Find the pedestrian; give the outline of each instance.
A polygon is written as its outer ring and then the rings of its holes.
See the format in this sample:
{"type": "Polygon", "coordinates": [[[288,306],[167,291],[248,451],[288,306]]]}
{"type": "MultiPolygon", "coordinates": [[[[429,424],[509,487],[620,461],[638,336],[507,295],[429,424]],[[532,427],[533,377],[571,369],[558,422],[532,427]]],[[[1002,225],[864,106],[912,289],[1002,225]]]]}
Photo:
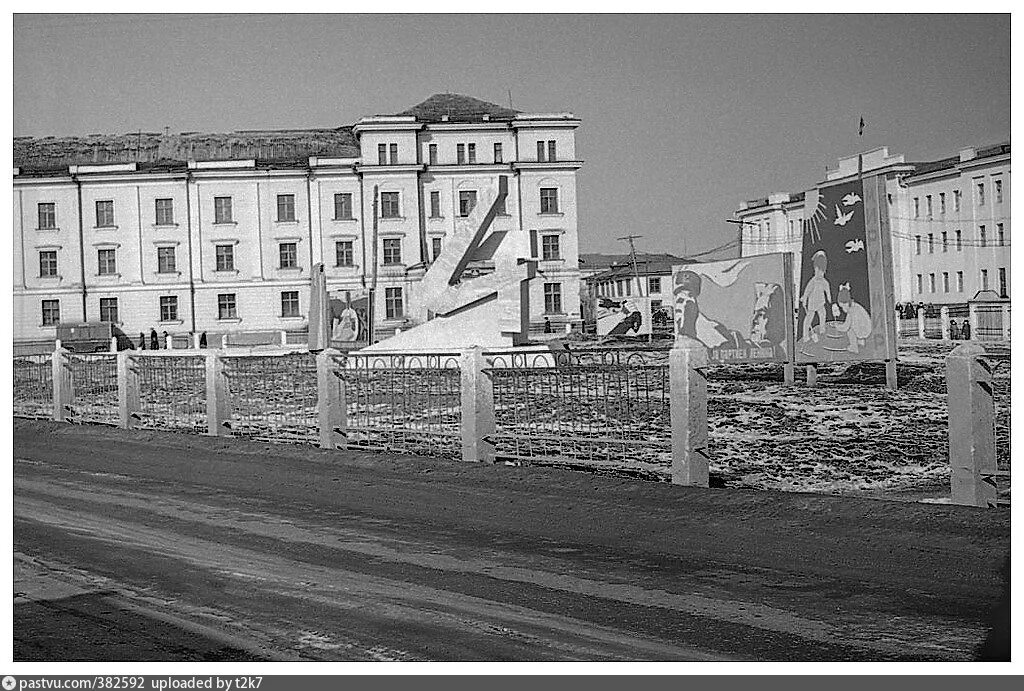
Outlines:
{"type": "Polygon", "coordinates": [[[150,347],[152,350],[156,350],[160,349],[158,335],[155,328],[151,328],[150,335],[150,347]]]}
{"type": "Polygon", "coordinates": [[[146,337],[144,332],[140,332],[139,343],[139,350],[146,350],[146,337]]]}
{"type": "Polygon", "coordinates": [[[199,348],[208,348],[207,334],[205,331],[201,333],[199,340],[199,348]]]}
{"type": "Polygon", "coordinates": [[[167,331],[163,331],[163,337],[162,341],[165,349],[171,349],[172,343],[171,339],[170,339],[167,331]]]}
{"type": "Polygon", "coordinates": [[[963,340],[971,340],[971,326],[968,320],[966,318],[963,322],[961,329],[961,335],[963,340]]]}
{"type": "Polygon", "coordinates": [[[545,317],[544,332],[544,333],[549,334],[553,332],[551,323],[550,322],[549,318],[545,317]]]}
{"type": "Polygon", "coordinates": [[[957,322],[951,318],[949,328],[950,340],[959,340],[960,336],[960,330],[957,322]]]}

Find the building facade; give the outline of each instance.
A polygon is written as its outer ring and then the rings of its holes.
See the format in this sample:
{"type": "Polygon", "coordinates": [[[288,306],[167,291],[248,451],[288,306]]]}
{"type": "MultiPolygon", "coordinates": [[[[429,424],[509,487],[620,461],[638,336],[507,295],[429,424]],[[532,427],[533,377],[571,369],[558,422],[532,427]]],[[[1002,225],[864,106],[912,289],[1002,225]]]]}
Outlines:
{"type": "Polygon", "coordinates": [[[418,282],[453,231],[456,218],[470,213],[483,186],[501,175],[509,176],[509,196],[492,228],[537,230],[540,276],[530,288],[531,321],[580,321],[575,175],[583,163],[576,157],[575,132],[581,121],[570,113],[526,114],[460,95],[440,94],[400,114],[365,117],[352,126],[335,129],[168,135],[148,134],[70,138],[14,139],[14,333],[17,340],[53,339],[58,322],[103,321],[115,323],[130,335],[141,332],[210,333],[304,329],[307,323],[311,266],[324,262],[329,291],[363,296],[376,277],[375,309],[381,334],[411,325],[408,316],[418,282]],[[373,227],[375,199],[378,219],[375,243],[373,227]]]}
{"type": "MultiPolygon", "coordinates": [[[[893,250],[896,301],[932,304],[959,304],[974,298],[980,291],[992,291],[1001,296],[1010,296],[1010,147],[1008,143],[975,149],[963,149],[955,156],[929,162],[907,163],[902,156],[891,156],[884,147],[861,155],[862,171],[885,176],[893,250]]],[[[799,276],[805,193],[782,193],[751,201],[735,212],[740,224],[742,256],[786,251],[794,254],[795,277],[799,276]]],[[[858,156],[841,159],[837,168],[827,171],[826,182],[836,182],[857,176],[858,156]]]]}

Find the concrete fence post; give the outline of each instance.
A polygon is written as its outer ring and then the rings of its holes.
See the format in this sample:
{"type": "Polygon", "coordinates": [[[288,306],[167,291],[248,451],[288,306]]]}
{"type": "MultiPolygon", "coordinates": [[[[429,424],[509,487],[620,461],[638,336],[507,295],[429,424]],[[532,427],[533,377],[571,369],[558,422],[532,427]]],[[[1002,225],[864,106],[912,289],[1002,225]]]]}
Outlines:
{"type": "Polygon", "coordinates": [[[708,487],[709,475],[707,449],[708,433],[707,410],[707,386],[705,369],[708,364],[707,350],[703,344],[691,338],[679,337],[669,352],[670,402],[672,464],[672,484],[708,487]]]}
{"type": "Polygon", "coordinates": [[[51,357],[52,372],[53,420],[60,422],[69,421],[72,413],[71,409],[74,398],[74,388],[73,375],[68,351],[60,346],[60,340],[51,357]]]}
{"type": "Polygon", "coordinates": [[[118,351],[118,345],[116,336],[110,338],[110,352],[117,353],[118,351]]]}
{"type": "Polygon", "coordinates": [[[130,351],[122,351],[117,353],[117,373],[119,417],[119,426],[123,428],[131,428],[141,408],[138,379],[138,371],[139,361],[134,357],[130,355],[130,351]]]}
{"type": "Polygon", "coordinates": [[[784,385],[795,385],[795,366],[793,362],[787,362],[783,364],[784,380],[784,385]]]}
{"type": "Polygon", "coordinates": [[[281,330],[279,335],[280,337],[280,346],[288,346],[287,335],[287,330],[281,330]]]}
{"type": "Polygon", "coordinates": [[[224,370],[224,363],[219,351],[208,351],[205,358],[206,372],[206,399],[208,429],[207,434],[213,436],[230,436],[230,428],[231,412],[227,380],[224,370]]]}
{"type": "Polygon", "coordinates": [[[347,406],[344,380],[336,375],[337,369],[334,357],[339,354],[337,350],[326,349],[316,354],[318,393],[317,411],[318,415],[319,443],[320,449],[331,449],[344,448],[347,429],[347,406]]]}
{"type": "Polygon", "coordinates": [[[817,363],[811,363],[806,365],[805,369],[806,381],[806,386],[813,388],[817,386],[817,363]]]}
{"type": "Polygon", "coordinates": [[[200,348],[200,342],[201,334],[193,332],[191,335],[191,341],[192,349],[199,350],[200,348]]]}
{"type": "Polygon", "coordinates": [[[886,387],[889,390],[898,390],[897,363],[895,359],[887,359],[884,363],[885,367],[886,387]]]}
{"type": "Polygon", "coordinates": [[[1001,313],[1002,320],[1001,324],[1002,328],[1002,337],[1004,341],[1010,341],[1011,314],[1010,305],[1002,305],[1002,315],[1001,313]]]}
{"type": "Polygon", "coordinates": [[[978,327],[977,305],[974,303],[968,303],[970,332],[970,336],[971,340],[979,340],[978,327]]]}
{"type": "Polygon", "coordinates": [[[488,373],[484,371],[488,364],[481,347],[475,346],[462,352],[459,360],[461,384],[461,423],[462,457],[464,461],[494,463],[494,445],[490,437],[495,433],[495,423],[493,389],[493,383],[488,373]]]}
{"type": "Polygon", "coordinates": [[[943,340],[950,340],[950,331],[949,322],[950,324],[949,309],[947,305],[940,308],[940,314],[941,336],[943,340]]]}
{"type": "Polygon", "coordinates": [[[919,309],[917,312],[917,320],[918,338],[923,339],[926,337],[925,326],[925,313],[924,309],[919,309]]]}
{"type": "Polygon", "coordinates": [[[962,344],[954,349],[946,358],[949,455],[951,470],[951,499],[954,504],[986,507],[996,505],[996,489],[994,477],[996,471],[994,409],[992,377],[989,365],[981,359],[985,348],[976,344],[962,344]]]}

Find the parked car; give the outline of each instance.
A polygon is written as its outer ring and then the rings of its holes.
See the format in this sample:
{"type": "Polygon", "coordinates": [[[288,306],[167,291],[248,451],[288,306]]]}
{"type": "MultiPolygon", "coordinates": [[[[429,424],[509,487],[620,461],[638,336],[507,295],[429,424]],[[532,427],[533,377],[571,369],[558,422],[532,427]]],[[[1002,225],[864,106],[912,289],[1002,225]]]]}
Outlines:
{"type": "Polygon", "coordinates": [[[56,335],[62,346],[69,351],[82,353],[97,352],[109,352],[112,338],[117,338],[117,350],[131,350],[136,349],[131,339],[116,326],[105,322],[86,322],[84,323],[63,323],[58,325],[56,335]]]}

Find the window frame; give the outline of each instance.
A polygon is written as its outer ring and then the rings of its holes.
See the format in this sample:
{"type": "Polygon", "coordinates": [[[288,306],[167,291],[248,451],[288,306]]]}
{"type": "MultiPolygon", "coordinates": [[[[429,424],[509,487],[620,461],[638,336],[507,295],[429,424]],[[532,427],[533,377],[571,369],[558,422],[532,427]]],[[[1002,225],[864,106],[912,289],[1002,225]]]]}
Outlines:
{"type": "Polygon", "coordinates": [[[59,298],[46,298],[41,300],[41,326],[55,326],[60,324],[60,302],[59,298]]]}
{"type": "Polygon", "coordinates": [[[106,200],[95,200],[96,224],[96,228],[112,228],[116,227],[116,219],[114,206],[114,202],[111,198],[106,200]],[[101,205],[103,205],[103,210],[101,218],[101,205]],[[107,217],[107,211],[109,211],[109,220],[107,217]]]}
{"type": "Polygon", "coordinates": [[[218,320],[235,320],[239,319],[237,315],[238,314],[237,305],[237,293],[222,293],[217,295],[218,320]]]}
{"type": "Polygon", "coordinates": [[[99,322],[116,324],[120,323],[119,316],[119,305],[117,297],[108,296],[99,298],[99,322]],[[113,310],[113,319],[109,319],[111,307],[113,310]],[[106,318],[103,314],[107,312],[106,318]]]}
{"type": "Polygon", "coordinates": [[[295,290],[289,290],[280,292],[281,318],[290,318],[301,317],[299,291],[295,290]],[[289,311],[286,306],[293,309],[289,311]]]}
{"type": "Polygon", "coordinates": [[[545,282],[543,287],[544,301],[544,314],[550,315],[561,314],[565,314],[562,310],[562,294],[561,290],[562,284],[559,282],[545,282]]]}
{"type": "Polygon", "coordinates": [[[385,287],[385,319],[390,320],[404,319],[404,297],[402,287],[385,287]]]}
{"type": "Polygon", "coordinates": [[[465,218],[471,215],[476,206],[478,199],[477,190],[459,190],[459,217],[465,218]]]}
{"type": "Polygon", "coordinates": [[[342,267],[354,267],[354,240],[335,240],[335,266],[339,268],[342,267]],[[344,263],[340,260],[347,255],[348,262],[344,263]],[[342,245],[348,245],[348,248],[343,248],[342,245]]]}
{"type": "Polygon", "coordinates": [[[298,243],[295,241],[283,241],[278,243],[278,255],[279,261],[277,269],[281,270],[288,270],[300,268],[298,264],[298,243]]]}
{"type": "Polygon", "coordinates": [[[334,221],[349,221],[354,220],[353,211],[353,204],[352,202],[353,196],[351,192],[336,192],[333,197],[334,207],[334,221]]]}
{"type": "Polygon", "coordinates": [[[38,250],[39,268],[39,278],[53,278],[59,276],[58,259],[58,251],[53,249],[43,249],[38,250]],[[51,257],[48,255],[52,255],[52,262],[50,261],[51,257]],[[49,256],[44,258],[44,254],[49,256]]]}
{"type": "Polygon", "coordinates": [[[154,198],[154,225],[159,226],[175,226],[174,217],[173,198],[154,198]],[[160,218],[163,214],[164,218],[160,218]]]}
{"type": "Polygon", "coordinates": [[[380,218],[385,219],[401,219],[401,201],[400,192],[396,191],[379,192],[380,218]]]}
{"type": "Polygon", "coordinates": [[[233,198],[230,196],[214,196],[214,224],[229,224],[234,223],[233,212],[233,198]],[[226,218],[223,214],[225,203],[226,201],[226,209],[227,213],[226,218]]]}
{"type": "Polygon", "coordinates": [[[37,230],[57,230],[56,213],[56,202],[37,202],[37,230]],[[49,225],[44,225],[43,220],[44,218],[43,207],[48,207],[48,212],[46,215],[49,220],[49,225]]]}
{"type": "Polygon", "coordinates": [[[116,248],[97,248],[97,275],[102,276],[106,276],[117,275],[117,263],[116,248]]]}
{"type": "Polygon", "coordinates": [[[178,297],[175,295],[166,296],[159,296],[159,322],[175,322],[179,321],[178,314],[178,297]]]}
{"type": "Polygon", "coordinates": [[[493,159],[495,164],[503,164],[503,146],[501,142],[495,142],[493,145],[493,159]]]}
{"type": "Polygon", "coordinates": [[[172,246],[157,246],[157,273],[162,274],[173,274],[178,273],[176,265],[176,247],[172,246]],[[165,268],[163,262],[168,250],[171,261],[169,269],[165,268]]]}
{"type": "Polygon", "coordinates": [[[297,222],[295,207],[295,193],[282,193],[276,195],[277,201],[276,208],[277,212],[276,223],[292,223],[297,222]],[[282,217],[282,210],[290,213],[290,217],[282,217]]]}
{"type": "Polygon", "coordinates": [[[382,244],[381,253],[381,262],[383,266],[391,266],[402,265],[402,238],[390,238],[386,237],[381,239],[382,244]]]}
{"type": "Polygon", "coordinates": [[[559,188],[555,187],[539,187],[540,214],[560,214],[559,195],[559,188]],[[550,207],[553,200],[553,208],[550,207]],[[547,205],[545,202],[546,197],[547,199],[547,205]],[[548,193],[547,197],[545,193],[548,193]]]}
{"type": "Polygon", "coordinates": [[[215,245],[215,265],[214,272],[228,272],[235,271],[234,250],[234,243],[222,243],[215,245]],[[222,259],[226,260],[222,267],[222,259]]]}
{"type": "Polygon", "coordinates": [[[550,233],[541,235],[541,261],[559,261],[563,259],[561,252],[561,238],[559,234],[553,234],[550,233]],[[548,251],[552,248],[548,246],[553,244],[553,253],[548,251]]]}

